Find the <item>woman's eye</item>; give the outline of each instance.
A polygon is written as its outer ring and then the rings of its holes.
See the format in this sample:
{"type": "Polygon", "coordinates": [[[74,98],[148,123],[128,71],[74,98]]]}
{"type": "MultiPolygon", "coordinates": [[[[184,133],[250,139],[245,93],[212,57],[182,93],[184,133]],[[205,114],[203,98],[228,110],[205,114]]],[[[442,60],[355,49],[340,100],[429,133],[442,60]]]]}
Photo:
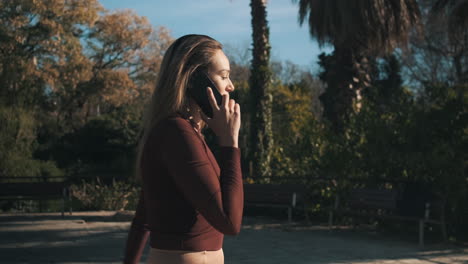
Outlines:
{"type": "Polygon", "coordinates": [[[229,78],[230,77],[226,77],[222,76],[222,80],[225,80],[229,78]]]}

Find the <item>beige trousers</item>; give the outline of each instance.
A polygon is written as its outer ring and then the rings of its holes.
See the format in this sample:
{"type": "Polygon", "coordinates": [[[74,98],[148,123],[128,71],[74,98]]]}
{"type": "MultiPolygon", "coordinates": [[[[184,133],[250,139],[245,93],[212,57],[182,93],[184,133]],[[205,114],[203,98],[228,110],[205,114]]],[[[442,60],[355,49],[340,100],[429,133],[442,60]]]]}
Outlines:
{"type": "Polygon", "coordinates": [[[222,248],[216,251],[193,251],[171,250],[166,250],[154,248],[150,248],[149,254],[147,260],[147,264],[224,264],[224,256],[222,248]]]}

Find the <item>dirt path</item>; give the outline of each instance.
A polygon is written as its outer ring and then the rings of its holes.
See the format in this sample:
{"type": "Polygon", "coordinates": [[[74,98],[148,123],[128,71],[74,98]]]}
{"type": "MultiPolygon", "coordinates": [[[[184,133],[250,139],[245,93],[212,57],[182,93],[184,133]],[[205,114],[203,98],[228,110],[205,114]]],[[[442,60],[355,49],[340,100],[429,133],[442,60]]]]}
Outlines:
{"type": "MultiPolygon", "coordinates": [[[[379,235],[368,232],[360,232],[344,230],[329,232],[322,226],[290,225],[273,220],[245,217],[240,235],[235,237],[225,237],[224,250],[226,264],[234,264],[317,263],[358,263],[362,264],[379,263],[389,263],[442,264],[449,263],[468,264],[468,248],[460,248],[437,245],[432,245],[420,251],[416,244],[395,239],[383,238],[379,235]]],[[[116,214],[112,212],[76,212],[71,216],[67,215],[64,221],[59,214],[0,214],[0,263],[9,263],[13,264],[26,263],[121,263],[123,250],[132,214],[116,214]]],[[[141,262],[144,263],[148,248],[146,248],[141,262]]]]}

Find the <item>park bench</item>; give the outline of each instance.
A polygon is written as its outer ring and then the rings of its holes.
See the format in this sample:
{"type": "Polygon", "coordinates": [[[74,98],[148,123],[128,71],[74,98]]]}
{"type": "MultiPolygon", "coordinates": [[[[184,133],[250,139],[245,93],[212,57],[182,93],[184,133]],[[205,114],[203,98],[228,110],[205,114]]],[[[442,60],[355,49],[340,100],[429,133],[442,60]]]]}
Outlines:
{"type": "Polygon", "coordinates": [[[286,208],[288,209],[288,220],[290,224],[292,221],[292,217],[293,209],[297,208],[297,205],[301,203],[304,207],[304,212],[307,222],[309,219],[306,210],[304,199],[305,191],[304,186],[300,185],[286,184],[244,184],[244,203],[246,207],[250,206],[257,207],[263,207],[286,208]]]}
{"type": "Polygon", "coordinates": [[[333,224],[333,219],[335,214],[340,215],[350,215],[392,219],[406,221],[414,221],[419,222],[419,246],[424,247],[424,233],[425,225],[429,223],[440,225],[444,242],[446,239],[446,229],[445,225],[444,214],[440,212],[440,219],[434,219],[431,214],[431,210],[434,209],[433,211],[440,209],[437,204],[432,204],[428,202],[411,204],[410,210],[421,213],[409,216],[402,213],[399,207],[402,202],[400,193],[396,190],[371,188],[364,188],[360,189],[354,189],[350,190],[349,194],[343,198],[336,194],[334,204],[329,213],[329,225],[330,231],[333,224]],[[340,205],[340,199],[348,205],[345,207],[340,205]]]}
{"type": "Polygon", "coordinates": [[[61,214],[63,218],[64,216],[65,209],[68,204],[70,216],[72,214],[71,197],[67,182],[8,182],[6,183],[0,183],[0,200],[49,200],[61,198],[62,200],[62,209],[61,214]]]}

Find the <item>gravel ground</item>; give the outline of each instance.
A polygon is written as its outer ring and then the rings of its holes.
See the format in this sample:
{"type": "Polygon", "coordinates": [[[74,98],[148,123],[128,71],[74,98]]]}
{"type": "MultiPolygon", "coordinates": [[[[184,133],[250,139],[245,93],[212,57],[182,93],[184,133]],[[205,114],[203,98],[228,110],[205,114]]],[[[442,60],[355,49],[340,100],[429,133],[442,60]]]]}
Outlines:
{"type": "MultiPolygon", "coordinates": [[[[362,264],[383,263],[443,264],[448,263],[468,264],[468,247],[456,247],[451,245],[431,244],[422,250],[413,242],[406,239],[392,238],[368,231],[362,230],[341,229],[330,232],[323,226],[294,223],[290,225],[278,220],[256,217],[245,217],[240,235],[234,237],[226,236],[223,248],[226,264],[237,264],[314,263],[358,263],[362,264]]],[[[99,211],[95,212],[76,212],[71,215],[66,215],[64,219],[56,213],[14,214],[0,214],[0,263],[62,263],[66,264],[91,263],[121,263],[126,238],[133,212],[118,212],[99,211]]],[[[148,246],[142,258],[142,264],[147,258],[148,246]]]]}

